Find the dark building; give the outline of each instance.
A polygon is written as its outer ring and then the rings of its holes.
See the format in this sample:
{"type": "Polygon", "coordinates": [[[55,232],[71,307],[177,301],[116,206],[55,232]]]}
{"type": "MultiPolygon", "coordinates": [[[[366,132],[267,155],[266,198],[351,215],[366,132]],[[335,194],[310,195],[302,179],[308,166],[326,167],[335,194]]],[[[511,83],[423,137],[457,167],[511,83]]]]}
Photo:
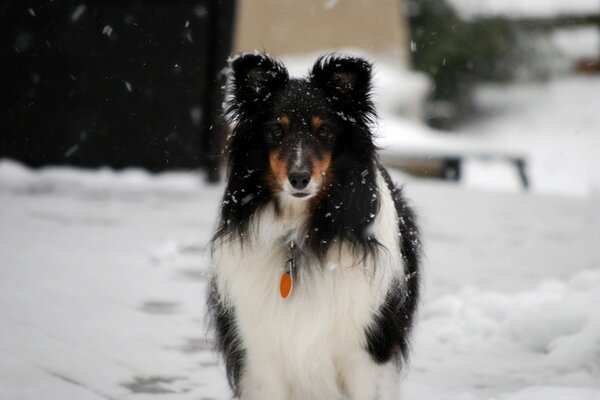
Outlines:
{"type": "Polygon", "coordinates": [[[235,0],[113,1],[63,1],[29,0],[4,2],[0,7],[0,21],[3,33],[0,37],[0,49],[2,90],[0,96],[0,157],[12,157],[29,165],[66,164],[93,167],[103,165],[116,167],[139,166],[154,170],[204,167],[214,172],[221,145],[222,123],[220,118],[224,77],[222,71],[231,47],[235,0]]]}

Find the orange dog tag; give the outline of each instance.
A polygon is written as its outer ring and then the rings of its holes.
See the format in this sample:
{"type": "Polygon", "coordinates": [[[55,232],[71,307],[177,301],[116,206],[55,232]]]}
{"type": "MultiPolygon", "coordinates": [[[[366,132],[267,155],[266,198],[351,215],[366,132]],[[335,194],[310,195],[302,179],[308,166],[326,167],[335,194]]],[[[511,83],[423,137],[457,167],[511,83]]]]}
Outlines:
{"type": "Polygon", "coordinates": [[[291,294],[293,287],[293,279],[291,275],[287,272],[283,272],[280,283],[280,293],[281,297],[285,299],[286,298],[291,294]]]}

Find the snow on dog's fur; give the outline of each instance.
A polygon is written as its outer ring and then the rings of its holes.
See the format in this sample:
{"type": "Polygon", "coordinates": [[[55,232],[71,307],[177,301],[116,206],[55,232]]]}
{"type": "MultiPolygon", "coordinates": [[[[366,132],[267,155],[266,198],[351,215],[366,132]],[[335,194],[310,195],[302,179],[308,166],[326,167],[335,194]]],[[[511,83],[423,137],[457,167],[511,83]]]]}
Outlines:
{"type": "Polygon", "coordinates": [[[418,299],[419,279],[419,240],[413,213],[383,167],[378,163],[371,128],[375,113],[371,98],[371,64],[359,58],[328,55],[317,60],[307,79],[291,79],[282,63],[265,54],[247,53],[232,59],[227,114],[235,127],[229,144],[229,175],[218,226],[212,242],[215,269],[208,302],[218,347],[225,361],[229,382],[235,395],[242,399],[396,399],[401,365],[407,358],[409,336],[418,299]],[[289,265],[289,258],[294,258],[293,291],[285,299],[280,292],[280,282],[289,265]]]}

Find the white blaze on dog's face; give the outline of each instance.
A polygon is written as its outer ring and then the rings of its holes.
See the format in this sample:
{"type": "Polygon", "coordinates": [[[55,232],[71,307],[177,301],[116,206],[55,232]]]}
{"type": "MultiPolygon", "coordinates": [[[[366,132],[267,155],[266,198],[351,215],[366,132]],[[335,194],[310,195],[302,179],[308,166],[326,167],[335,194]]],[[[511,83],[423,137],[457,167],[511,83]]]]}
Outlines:
{"type": "Polygon", "coordinates": [[[306,117],[295,115],[283,114],[278,116],[276,121],[267,128],[267,139],[271,146],[269,153],[269,162],[271,178],[270,183],[271,188],[277,195],[303,200],[312,198],[319,194],[331,179],[332,139],[332,127],[328,126],[325,118],[318,115],[311,115],[306,117]]]}

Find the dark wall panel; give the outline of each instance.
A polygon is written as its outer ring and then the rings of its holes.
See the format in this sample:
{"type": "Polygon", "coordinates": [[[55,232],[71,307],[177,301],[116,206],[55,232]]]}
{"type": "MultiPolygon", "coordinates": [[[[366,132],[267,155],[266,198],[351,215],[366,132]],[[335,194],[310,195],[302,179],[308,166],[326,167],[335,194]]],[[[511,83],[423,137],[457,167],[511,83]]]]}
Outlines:
{"type": "Polygon", "coordinates": [[[214,167],[212,155],[219,146],[219,133],[213,128],[221,126],[216,116],[222,100],[220,88],[223,77],[219,75],[230,47],[234,1],[108,1],[100,2],[31,0],[6,3],[0,6],[0,22],[2,28],[0,56],[3,65],[0,119],[0,157],[13,157],[34,166],[49,164],[70,164],[86,166],[110,165],[115,167],[141,166],[154,170],[203,166],[214,167]]]}

